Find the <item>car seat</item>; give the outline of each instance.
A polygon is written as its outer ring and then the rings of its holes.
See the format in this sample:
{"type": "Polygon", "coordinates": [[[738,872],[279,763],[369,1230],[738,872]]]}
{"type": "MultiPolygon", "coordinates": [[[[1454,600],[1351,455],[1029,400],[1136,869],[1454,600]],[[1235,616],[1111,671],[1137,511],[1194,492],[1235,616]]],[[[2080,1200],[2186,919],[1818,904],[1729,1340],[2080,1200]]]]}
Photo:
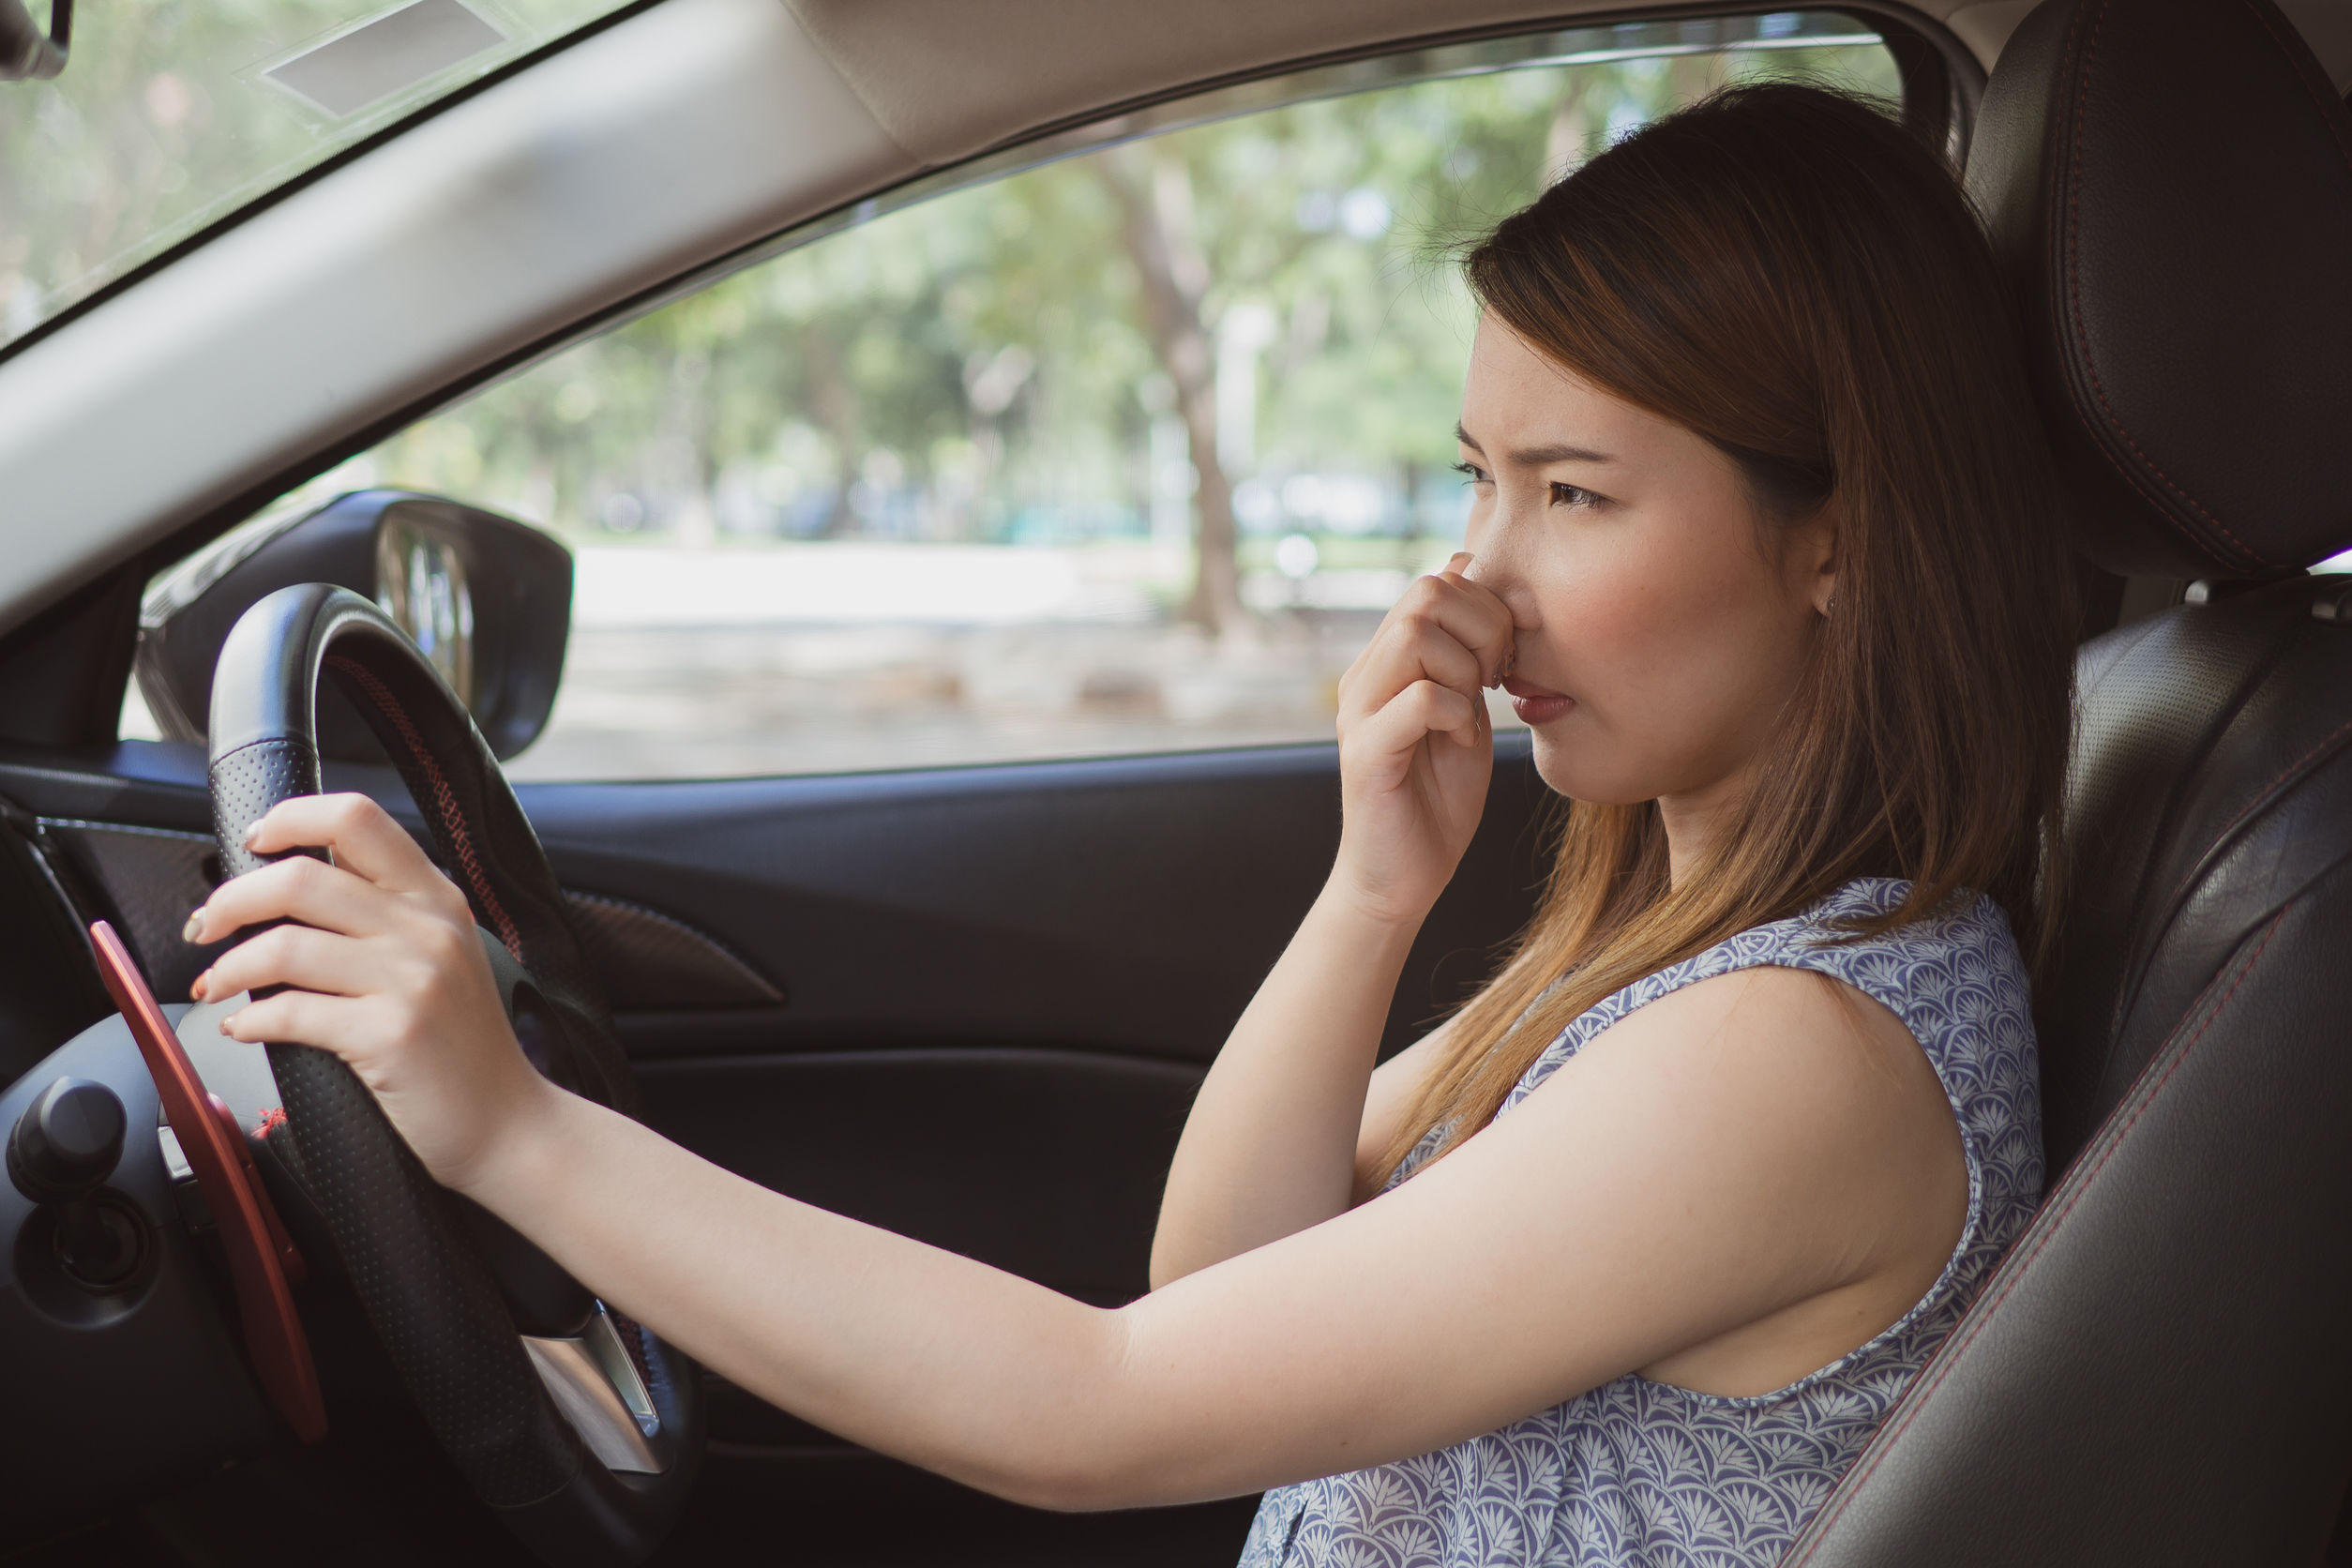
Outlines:
{"type": "Polygon", "coordinates": [[[2352,543],[2352,114],[2271,0],[2049,0],[2019,25],[1987,85],[1967,172],[2011,288],[2080,554],[2135,585],[2194,579],[2183,602],[2102,634],[2080,651],[2061,952],[2037,994],[2051,1186],[2036,1219],[1787,1556],[1787,1565],[2317,1563],[2327,1547],[2352,1464],[2352,579],[2304,571],[2352,543]]]}

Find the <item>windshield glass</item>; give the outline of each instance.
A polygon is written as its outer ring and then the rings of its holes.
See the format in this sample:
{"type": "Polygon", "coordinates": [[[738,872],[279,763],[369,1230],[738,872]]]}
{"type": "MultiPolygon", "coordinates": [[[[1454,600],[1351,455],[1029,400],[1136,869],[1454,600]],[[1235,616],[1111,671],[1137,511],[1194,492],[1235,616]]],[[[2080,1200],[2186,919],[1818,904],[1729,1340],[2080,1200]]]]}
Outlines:
{"type": "MultiPolygon", "coordinates": [[[[198,230],[378,130],[518,57],[619,8],[621,0],[84,0],[76,8],[69,64],[54,81],[0,84],[0,349],[198,230]]],[[[35,19],[47,24],[46,0],[34,0],[35,19]]]]}

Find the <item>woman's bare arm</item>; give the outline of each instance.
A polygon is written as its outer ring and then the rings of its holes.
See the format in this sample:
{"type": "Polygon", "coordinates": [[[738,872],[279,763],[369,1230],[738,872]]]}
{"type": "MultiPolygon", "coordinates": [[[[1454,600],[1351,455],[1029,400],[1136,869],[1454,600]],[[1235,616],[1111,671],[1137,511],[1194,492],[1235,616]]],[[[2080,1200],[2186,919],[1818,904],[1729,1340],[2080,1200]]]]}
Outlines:
{"type": "Polygon", "coordinates": [[[1351,1203],[1369,1080],[1392,997],[1416,927],[1365,914],[1342,894],[1327,888],[1247,1008],[1203,1081],[1172,1161],[1152,1251],[1150,1275],[1153,1289],[1338,1214],[1351,1203]]]}
{"type": "Polygon", "coordinates": [[[1327,908],[1328,899],[1318,904],[1235,1029],[1197,1098],[1173,1162],[1150,1263],[1153,1288],[1340,1214],[1381,1173],[1374,1168],[1410,1110],[1425,1077],[1443,1052],[1451,1025],[1441,1026],[1376,1068],[1372,1063],[1408,940],[1393,937],[1379,964],[1364,957],[1382,940],[1377,929],[1351,942],[1348,915],[1327,908]]]}
{"type": "MultiPolygon", "coordinates": [[[[1150,1270],[1155,1287],[1343,1213],[1354,1195],[1379,1039],[1412,939],[1453,872],[1483,811],[1493,754],[1482,687],[1507,657],[1514,628],[1510,609],[1463,574],[1470,558],[1458,555],[1446,572],[1417,580],[1339,683],[1343,834],[1331,880],[1221,1050],[1191,1111],[1167,1183],[1150,1270]]],[[[1394,1126],[1396,1072],[1386,1071],[1375,1108],[1394,1126]]]]}
{"type": "Polygon", "coordinates": [[[1354,1190],[1360,1194],[1372,1190],[1387,1172],[1379,1164],[1411,1110],[1427,1078],[1446,1053],[1454,1026],[1450,1019],[1375,1069],[1365,1097],[1355,1153],[1354,1190]]]}

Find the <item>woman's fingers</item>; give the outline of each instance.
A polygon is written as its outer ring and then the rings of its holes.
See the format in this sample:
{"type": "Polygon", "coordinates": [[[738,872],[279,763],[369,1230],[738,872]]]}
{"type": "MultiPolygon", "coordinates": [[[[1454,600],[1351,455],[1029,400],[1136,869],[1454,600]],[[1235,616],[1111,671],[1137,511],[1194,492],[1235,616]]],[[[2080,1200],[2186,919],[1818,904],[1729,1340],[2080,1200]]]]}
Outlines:
{"type": "Polygon", "coordinates": [[[220,1033],[249,1044],[276,1042],[317,1046],[352,1061],[354,1023],[364,1023],[366,1003],[353,999],[301,990],[288,990],[250,1003],[219,1021],[220,1033]]]}
{"type": "Polygon", "coordinates": [[[1454,743],[1468,746],[1477,746],[1485,731],[1485,703],[1448,686],[1425,679],[1408,687],[1360,725],[1355,739],[1374,755],[1407,758],[1425,736],[1443,733],[1454,743]]]}
{"type": "Polygon", "coordinates": [[[1389,615],[1342,683],[1342,703],[1360,715],[1378,711],[1416,680],[1429,679],[1470,696],[1499,680],[1510,666],[1515,632],[1510,610],[1494,592],[1460,575],[1470,557],[1458,553],[1444,572],[1418,579],[1389,615]]]}
{"type": "Polygon", "coordinates": [[[221,956],[191,987],[191,994],[202,1001],[270,987],[289,986],[310,991],[354,997],[382,986],[381,962],[371,961],[369,945],[354,937],[296,925],[281,925],[254,936],[221,956]]]}
{"type": "Polygon", "coordinates": [[[256,853],[267,855],[303,848],[326,848],[333,853],[337,864],[393,892],[435,895],[450,885],[409,835],[373,799],[354,793],[294,797],[273,807],[249,831],[246,844],[256,853]]]}
{"type": "Polygon", "coordinates": [[[473,925],[464,897],[380,807],[363,795],[301,797],[279,804],[259,822],[248,837],[248,846],[264,854],[308,848],[326,848],[336,855],[334,865],[305,855],[292,855],[222,884],[190,917],[184,936],[191,944],[220,941],[241,929],[282,919],[356,936],[377,935],[400,920],[403,909],[418,910],[443,921],[473,925]]]}
{"type": "Polygon", "coordinates": [[[220,941],[242,929],[278,920],[289,920],[357,937],[378,934],[399,919],[399,897],[351,871],[307,856],[293,856],[222,883],[190,917],[184,937],[197,945],[220,941]]]}
{"type": "Polygon", "coordinates": [[[1476,656],[1450,633],[1429,619],[1407,614],[1385,626],[1366,651],[1343,693],[1343,701],[1360,715],[1379,710],[1416,681],[1428,680],[1465,693],[1480,688],[1482,671],[1476,656]]]}
{"type": "Polygon", "coordinates": [[[1431,580],[1449,590],[1440,596],[1443,625],[1478,659],[1481,687],[1496,685],[1513,663],[1516,630],[1512,611],[1496,592],[1466,575],[1474,561],[1470,551],[1457,552],[1431,580]]]}

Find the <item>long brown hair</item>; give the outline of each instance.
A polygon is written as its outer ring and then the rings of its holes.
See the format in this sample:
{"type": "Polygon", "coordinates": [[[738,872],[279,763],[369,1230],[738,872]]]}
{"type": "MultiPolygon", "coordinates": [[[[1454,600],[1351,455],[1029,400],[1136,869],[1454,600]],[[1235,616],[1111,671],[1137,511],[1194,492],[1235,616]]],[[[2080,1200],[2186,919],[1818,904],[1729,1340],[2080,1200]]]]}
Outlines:
{"type": "Polygon", "coordinates": [[[1657,122],[1608,149],[1500,226],[1469,255],[1469,281],[1484,308],[1534,347],[1607,393],[1700,434],[1740,465],[1771,551],[1778,529],[1832,507],[1839,533],[1835,598],[1754,785],[1695,873],[1669,886],[1666,837],[1654,805],[1572,804],[1542,905],[1498,974],[1452,1022],[1449,1044],[1371,1178],[1391,1172],[1430,1130],[1448,1126],[1447,1150],[1485,1125],[1526,1068],[1571,1019],[1617,990],[1751,927],[1792,915],[1860,875],[1908,880],[1900,906],[1845,930],[1856,939],[1942,911],[1961,895],[1986,894],[2002,905],[2028,955],[2043,955],[2052,927],[2075,620],[2049,463],[1994,264],[1975,215],[1942,160],[1868,103],[1816,88],[1779,84],[1732,88],[1657,122]]]}

